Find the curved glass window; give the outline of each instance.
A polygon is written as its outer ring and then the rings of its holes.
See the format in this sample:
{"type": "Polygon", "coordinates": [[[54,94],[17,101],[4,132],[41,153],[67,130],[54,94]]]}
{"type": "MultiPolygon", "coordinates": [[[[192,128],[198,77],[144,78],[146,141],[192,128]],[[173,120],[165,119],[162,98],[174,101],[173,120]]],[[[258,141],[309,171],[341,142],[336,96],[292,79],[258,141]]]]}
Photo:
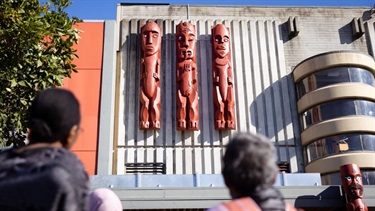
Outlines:
{"type": "Polygon", "coordinates": [[[364,100],[344,99],[336,100],[323,103],[312,108],[304,112],[300,116],[301,129],[304,130],[308,127],[319,122],[340,117],[354,115],[372,116],[375,117],[375,102],[364,100]]]}
{"type": "MultiPolygon", "coordinates": [[[[326,174],[321,176],[322,185],[342,185],[341,178],[341,176],[339,172],[335,172],[337,173],[326,174]]],[[[361,169],[362,179],[363,186],[364,185],[375,185],[375,170],[373,170],[361,169]]],[[[366,195],[366,191],[365,189],[365,193],[366,195]]]]}
{"type": "Polygon", "coordinates": [[[374,74],[370,71],[362,68],[356,67],[333,67],[335,68],[330,68],[319,71],[312,74],[308,76],[302,80],[297,84],[297,94],[299,99],[304,95],[319,88],[327,86],[334,84],[348,82],[357,82],[367,84],[375,87],[375,83],[374,74]]]}
{"type": "Polygon", "coordinates": [[[348,152],[355,151],[375,151],[375,134],[342,134],[338,135],[332,136],[326,138],[320,139],[306,146],[306,155],[305,153],[307,164],[315,160],[329,155],[348,152]]]}

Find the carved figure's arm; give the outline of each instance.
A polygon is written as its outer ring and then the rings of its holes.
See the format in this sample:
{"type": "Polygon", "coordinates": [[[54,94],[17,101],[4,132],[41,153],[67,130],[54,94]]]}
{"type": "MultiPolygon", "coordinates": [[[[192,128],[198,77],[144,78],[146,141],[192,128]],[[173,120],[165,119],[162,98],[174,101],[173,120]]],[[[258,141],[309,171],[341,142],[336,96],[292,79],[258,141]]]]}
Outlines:
{"type": "Polygon", "coordinates": [[[156,80],[157,82],[160,78],[160,59],[158,59],[156,63],[156,70],[153,74],[153,76],[156,80]]]}
{"type": "Polygon", "coordinates": [[[145,68],[144,62],[144,58],[141,59],[140,70],[140,72],[141,76],[140,74],[141,79],[140,77],[141,80],[146,77],[145,68]]]}
{"type": "Polygon", "coordinates": [[[180,72],[181,70],[178,66],[177,71],[177,82],[181,81],[182,80],[182,76],[180,76],[180,72]]]}
{"type": "Polygon", "coordinates": [[[192,83],[193,82],[194,85],[197,81],[197,78],[196,65],[194,62],[192,65],[191,63],[191,71],[194,71],[192,72],[193,76],[192,80],[193,79],[192,83]]]}
{"type": "Polygon", "coordinates": [[[214,84],[218,83],[219,81],[220,80],[217,72],[218,72],[218,69],[216,68],[214,68],[213,73],[213,80],[214,84]]]}
{"type": "Polygon", "coordinates": [[[229,60],[227,72],[228,74],[227,80],[229,85],[233,85],[232,76],[232,70],[230,61],[229,60]]]}

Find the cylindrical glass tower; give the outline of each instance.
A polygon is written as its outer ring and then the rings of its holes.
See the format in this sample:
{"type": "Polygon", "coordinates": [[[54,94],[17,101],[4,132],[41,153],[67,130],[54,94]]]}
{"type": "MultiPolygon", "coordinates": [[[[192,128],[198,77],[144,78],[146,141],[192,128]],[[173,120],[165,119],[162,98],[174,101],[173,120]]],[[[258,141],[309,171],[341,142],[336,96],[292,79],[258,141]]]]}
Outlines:
{"type": "Polygon", "coordinates": [[[354,163],[360,166],[364,185],[375,185],[375,62],[373,58],[365,54],[343,51],[320,54],[307,59],[296,66],[293,72],[295,86],[297,91],[297,105],[301,131],[301,140],[304,152],[305,172],[310,173],[314,172],[322,174],[322,185],[341,185],[339,169],[341,165],[354,163]]]}

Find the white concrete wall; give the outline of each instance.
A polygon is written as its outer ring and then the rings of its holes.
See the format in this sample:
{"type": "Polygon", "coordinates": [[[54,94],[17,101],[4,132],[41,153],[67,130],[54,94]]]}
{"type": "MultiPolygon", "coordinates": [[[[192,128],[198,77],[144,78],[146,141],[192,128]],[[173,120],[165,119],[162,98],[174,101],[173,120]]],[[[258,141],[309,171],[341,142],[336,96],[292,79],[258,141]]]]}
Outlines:
{"type": "Polygon", "coordinates": [[[373,54],[374,46],[374,23],[368,24],[371,20],[365,20],[370,32],[358,39],[350,40],[348,25],[352,18],[364,16],[365,8],[267,8],[241,7],[221,7],[175,6],[121,6],[118,20],[120,35],[119,87],[117,91],[118,103],[117,115],[115,119],[116,140],[115,141],[117,161],[115,174],[125,174],[125,163],[166,162],[167,174],[219,174],[221,169],[221,159],[225,145],[236,131],[218,131],[214,129],[211,72],[211,27],[218,23],[223,23],[231,29],[232,58],[236,99],[237,131],[245,131],[258,132],[268,136],[278,149],[278,160],[291,162],[292,172],[303,171],[297,116],[293,86],[290,74],[293,67],[303,60],[318,53],[337,50],[353,50],[373,54]],[[189,17],[197,29],[197,60],[199,80],[199,101],[200,131],[190,132],[181,132],[176,130],[175,67],[175,27],[180,21],[184,21],[189,17]],[[139,33],[140,25],[152,17],[163,29],[162,44],[162,72],[161,76],[162,102],[162,121],[160,130],[150,131],[139,130],[139,72],[140,48],[139,33]],[[292,39],[288,38],[285,24],[289,16],[299,16],[300,32],[298,36],[292,39]]]}

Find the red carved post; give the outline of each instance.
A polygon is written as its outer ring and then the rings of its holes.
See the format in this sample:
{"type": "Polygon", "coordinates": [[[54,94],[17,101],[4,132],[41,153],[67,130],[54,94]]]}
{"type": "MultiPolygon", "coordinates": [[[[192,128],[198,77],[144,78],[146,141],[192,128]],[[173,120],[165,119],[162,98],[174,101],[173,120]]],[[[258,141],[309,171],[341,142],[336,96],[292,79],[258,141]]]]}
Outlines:
{"type": "Polygon", "coordinates": [[[340,172],[342,181],[342,185],[346,194],[347,198],[346,210],[349,211],[368,211],[368,208],[366,204],[363,200],[364,192],[361,173],[359,167],[355,164],[346,164],[348,165],[344,165],[340,166],[340,172]]]}
{"type": "Polygon", "coordinates": [[[176,106],[177,112],[177,130],[199,130],[198,100],[198,83],[197,79],[196,56],[196,50],[195,46],[196,40],[196,34],[195,25],[187,22],[182,22],[176,26],[176,37],[177,69],[176,82],[177,90],[176,94],[177,102],[176,106]]]}
{"type": "Polygon", "coordinates": [[[140,74],[140,129],[160,129],[160,75],[161,35],[161,31],[159,26],[154,22],[149,22],[141,27],[141,51],[140,74]]]}
{"type": "Polygon", "coordinates": [[[212,64],[213,86],[214,109],[215,129],[221,130],[230,129],[236,129],[235,111],[233,79],[231,59],[230,46],[230,33],[229,28],[222,24],[218,24],[212,28],[212,45],[213,53],[212,64]]]}

